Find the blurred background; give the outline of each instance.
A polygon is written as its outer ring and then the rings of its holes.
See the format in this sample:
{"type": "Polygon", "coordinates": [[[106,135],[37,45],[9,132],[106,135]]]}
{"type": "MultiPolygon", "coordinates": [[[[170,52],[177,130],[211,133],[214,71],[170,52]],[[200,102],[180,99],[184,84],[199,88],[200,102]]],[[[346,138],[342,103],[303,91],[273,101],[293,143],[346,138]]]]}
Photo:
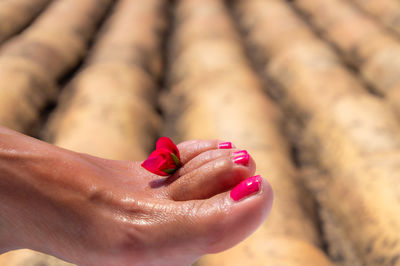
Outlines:
{"type": "MultiPolygon", "coordinates": [[[[61,147],[111,159],[143,160],[154,147],[157,138],[166,135],[178,142],[193,138],[230,140],[237,146],[248,150],[256,160],[258,173],[269,180],[275,192],[275,201],[270,217],[254,234],[237,246],[222,253],[204,256],[194,265],[198,266],[231,265],[350,265],[400,265],[400,0],[188,0],[0,0],[0,124],[61,147]]],[[[56,258],[28,250],[19,250],[0,255],[0,266],[46,266],[71,265],[56,258]]]]}

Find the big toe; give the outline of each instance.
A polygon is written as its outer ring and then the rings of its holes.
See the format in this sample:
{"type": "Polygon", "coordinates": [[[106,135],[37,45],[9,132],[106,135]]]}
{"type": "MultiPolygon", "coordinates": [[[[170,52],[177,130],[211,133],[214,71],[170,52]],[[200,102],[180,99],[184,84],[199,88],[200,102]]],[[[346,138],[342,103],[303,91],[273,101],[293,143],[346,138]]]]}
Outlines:
{"type": "Polygon", "coordinates": [[[175,213],[179,216],[179,220],[173,218],[176,232],[171,232],[171,234],[179,235],[179,244],[183,250],[191,250],[199,256],[208,253],[213,253],[222,251],[235,245],[251,234],[265,219],[268,215],[272,206],[273,194],[271,187],[267,181],[259,176],[248,178],[237,185],[233,190],[222,193],[208,199],[202,200],[175,202],[177,208],[175,213]]]}
{"type": "Polygon", "coordinates": [[[170,177],[171,181],[168,188],[171,199],[180,201],[184,200],[205,199],[209,198],[220,193],[228,190],[235,186],[243,180],[253,175],[256,168],[255,163],[247,151],[227,150],[212,150],[202,153],[189,162],[173,176],[170,177]]]}
{"type": "MultiPolygon", "coordinates": [[[[211,222],[207,226],[215,227],[214,232],[210,231],[206,249],[207,253],[214,253],[223,251],[235,245],[247,237],[259,227],[269,214],[273,203],[273,192],[269,183],[260,176],[254,176],[244,180],[236,186],[230,191],[220,194],[215,197],[210,199],[210,202],[216,205],[220,204],[220,209],[214,214],[210,213],[211,222]]],[[[206,206],[204,206],[202,211],[207,212],[206,206]]]]}

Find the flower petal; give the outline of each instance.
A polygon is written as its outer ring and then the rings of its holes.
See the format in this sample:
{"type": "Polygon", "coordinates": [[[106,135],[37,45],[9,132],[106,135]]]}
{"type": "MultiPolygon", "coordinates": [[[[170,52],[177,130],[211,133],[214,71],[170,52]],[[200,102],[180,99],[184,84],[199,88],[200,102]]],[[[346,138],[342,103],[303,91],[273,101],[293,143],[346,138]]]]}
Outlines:
{"type": "Polygon", "coordinates": [[[142,167],[155,174],[163,176],[167,176],[174,173],[181,166],[180,157],[179,151],[177,147],[172,141],[172,140],[167,137],[162,137],[157,141],[156,146],[156,150],[152,152],[148,158],[142,163],[142,167]]]}
{"type": "Polygon", "coordinates": [[[143,168],[155,174],[160,175],[169,175],[162,171],[168,163],[168,158],[169,154],[170,154],[168,150],[163,149],[161,150],[157,150],[151,153],[149,157],[141,164],[143,168]]]}
{"type": "Polygon", "coordinates": [[[172,140],[167,137],[162,137],[157,141],[156,146],[156,150],[161,149],[166,149],[173,153],[180,159],[180,156],[179,151],[177,147],[173,142],[172,140]]]}
{"type": "Polygon", "coordinates": [[[175,169],[176,170],[178,168],[172,156],[170,155],[172,154],[169,150],[164,148],[160,148],[152,152],[148,158],[141,164],[143,168],[155,174],[163,176],[168,176],[171,169],[175,169]],[[164,170],[168,170],[168,171],[169,172],[165,172],[164,170]]]}

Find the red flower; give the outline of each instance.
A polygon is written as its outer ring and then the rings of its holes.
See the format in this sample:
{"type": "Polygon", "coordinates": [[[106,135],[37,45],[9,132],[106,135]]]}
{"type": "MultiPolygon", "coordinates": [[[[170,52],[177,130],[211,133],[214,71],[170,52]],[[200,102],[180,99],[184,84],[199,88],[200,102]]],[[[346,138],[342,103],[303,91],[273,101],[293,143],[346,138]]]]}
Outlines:
{"type": "Polygon", "coordinates": [[[156,150],[152,152],[148,158],[142,163],[142,167],[155,174],[163,176],[167,176],[172,174],[181,167],[180,156],[179,151],[177,147],[170,139],[166,137],[162,137],[157,141],[156,146],[156,150]]]}

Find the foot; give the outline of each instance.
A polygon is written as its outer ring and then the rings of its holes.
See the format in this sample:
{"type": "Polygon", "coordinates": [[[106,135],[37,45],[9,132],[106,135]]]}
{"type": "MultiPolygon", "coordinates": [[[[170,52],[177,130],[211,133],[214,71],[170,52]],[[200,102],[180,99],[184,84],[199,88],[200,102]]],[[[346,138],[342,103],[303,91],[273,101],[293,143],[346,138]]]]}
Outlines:
{"type": "Polygon", "coordinates": [[[245,238],[259,226],[269,213],[272,202],[272,189],[263,178],[248,178],[254,175],[255,165],[253,159],[234,149],[218,149],[220,141],[188,141],[178,145],[183,165],[172,177],[162,177],[152,174],[140,166],[140,162],[118,161],[108,160],[64,150],[21,135],[17,134],[27,151],[18,158],[11,158],[10,170],[15,159],[19,163],[20,171],[12,171],[19,183],[6,193],[8,201],[0,202],[7,207],[1,207],[0,223],[8,221],[11,248],[29,248],[53,255],[70,262],[81,265],[189,265],[203,254],[220,252],[233,246],[245,238]]]}

